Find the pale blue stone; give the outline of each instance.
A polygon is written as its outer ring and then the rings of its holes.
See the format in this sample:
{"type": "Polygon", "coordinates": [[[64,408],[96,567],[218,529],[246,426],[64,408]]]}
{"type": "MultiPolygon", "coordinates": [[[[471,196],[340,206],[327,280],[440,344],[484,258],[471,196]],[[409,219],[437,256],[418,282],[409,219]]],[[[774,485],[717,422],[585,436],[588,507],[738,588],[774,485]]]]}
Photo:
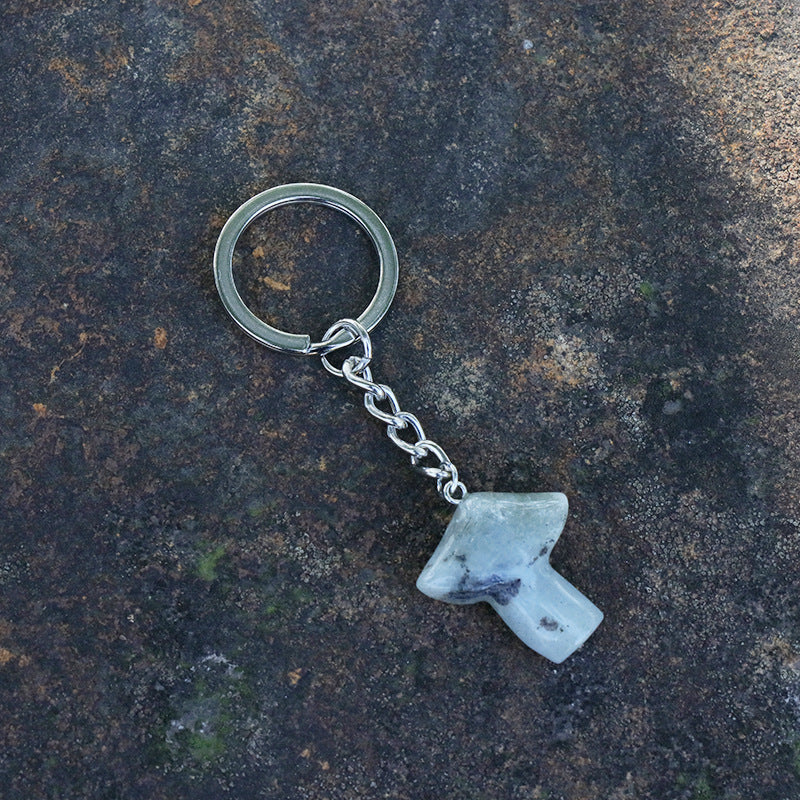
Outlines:
{"type": "Polygon", "coordinates": [[[562,493],[469,493],[460,503],[440,543],[417,580],[417,588],[431,598],[458,604],[487,601],[526,645],[555,663],[562,662],[589,637],[603,619],[603,613],[573,586],[552,568],[549,562],[550,553],[560,535],[567,517],[568,501],[562,493]]]}

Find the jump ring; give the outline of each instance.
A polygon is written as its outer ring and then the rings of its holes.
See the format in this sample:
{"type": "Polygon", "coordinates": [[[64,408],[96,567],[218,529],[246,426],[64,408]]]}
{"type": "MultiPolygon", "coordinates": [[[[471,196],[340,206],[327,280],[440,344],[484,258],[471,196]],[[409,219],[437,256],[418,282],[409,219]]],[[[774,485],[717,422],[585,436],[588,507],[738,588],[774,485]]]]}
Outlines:
{"type": "Polygon", "coordinates": [[[448,502],[454,505],[458,505],[467,495],[467,490],[465,484],[462,482],[457,480],[448,482],[443,488],[440,495],[448,502]]]}
{"type": "Polygon", "coordinates": [[[357,341],[361,343],[364,353],[352,368],[352,372],[356,374],[363,373],[370,363],[372,358],[372,346],[370,337],[366,328],[357,320],[345,318],[334,323],[325,333],[320,343],[322,355],[321,360],[326,370],[337,377],[344,377],[344,371],[334,367],[327,358],[328,354],[357,341]],[[343,344],[335,342],[335,338],[342,332],[350,334],[352,338],[343,344]]]}

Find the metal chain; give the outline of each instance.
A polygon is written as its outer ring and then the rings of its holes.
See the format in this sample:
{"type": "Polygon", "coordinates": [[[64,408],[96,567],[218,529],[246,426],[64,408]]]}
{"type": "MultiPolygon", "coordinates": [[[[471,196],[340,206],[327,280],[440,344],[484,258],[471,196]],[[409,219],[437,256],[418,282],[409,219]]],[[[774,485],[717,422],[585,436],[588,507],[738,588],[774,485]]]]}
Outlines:
{"type": "Polygon", "coordinates": [[[437,491],[441,497],[451,504],[458,505],[468,493],[464,483],[459,480],[458,471],[441,446],[427,438],[420,422],[414,414],[402,410],[395,394],[389,386],[374,381],[369,365],[372,358],[372,346],[368,331],[361,323],[352,319],[341,319],[328,329],[322,339],[322,364],[332,374],[341,377],[364,392],[364,404],[369,413],[387,426],[387,435],[394,444],[410,456],[411,464],[424,474],[436,480],[437,491]],[[363,347],[363,356],[349,356],[340,369],[333,366],[327,357],[333,351],[357,342],[363,347]],[[343,344],[327,346],[341,332],[347,332],[352,338],[343,344]],[[407,438],[401,436],[401,430],[407,438]]]}

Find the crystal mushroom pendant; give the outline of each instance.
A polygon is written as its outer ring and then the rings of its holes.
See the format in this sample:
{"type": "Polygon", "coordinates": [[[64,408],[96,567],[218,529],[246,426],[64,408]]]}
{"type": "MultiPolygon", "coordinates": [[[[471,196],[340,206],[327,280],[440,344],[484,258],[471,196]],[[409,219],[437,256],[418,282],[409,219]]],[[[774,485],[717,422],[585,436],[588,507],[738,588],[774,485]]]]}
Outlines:
{"type": "Polygon", "coordinates": [[[551,567],[548,556],[560,535],[567,517],[568,501],[562,493],[469,493],[461,501],[442,539],[417,580],[417,589],[435,599],[457,604],[487,601],[527,646],[555,663],[560,663],[585,642],[603,619],[603,612],[551,567]]]}

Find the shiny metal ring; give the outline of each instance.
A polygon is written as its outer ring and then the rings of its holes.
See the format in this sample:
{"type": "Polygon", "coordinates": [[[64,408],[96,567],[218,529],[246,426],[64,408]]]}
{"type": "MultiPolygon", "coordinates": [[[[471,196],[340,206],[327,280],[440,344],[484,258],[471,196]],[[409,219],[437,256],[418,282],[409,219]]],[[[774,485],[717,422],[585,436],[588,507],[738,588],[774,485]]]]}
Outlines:
{"type": "Polygon", "coordinates": [[[299,354],[315,354],[327,352],[350,343],[354,337],[345,330],[329,341],[312,343],[309,335],[288,333],[269,325],[253,314],[245,304],[236,287],[233,276],[233,254],[238,239],[247,226],[267,211],[284,205],[304,202],[331,207],[345,214],[357,223],[368,235],[379,256],[379,276],[377,289],[367,308],[356,320],[369,331],[373,329],[385,314],[391,304],[398,283],[398,262],[395,246],[387,228],[378,216],[359,199],[339,189],[319,184],[299,183],[277,186],[256,195],[242,205],[232,214],[221,231],[214,254],[214,271],[216,285],[225,308],[242,330],[260,343],[272,349],[299,354]]]}
{"type": "Polygon", "coordinates": [[[333,343],[341,331],[350,334],[353,342],[360,341],[364,351],[362,357],[355,357],[355,361],[350,367],[355,374],[362,373],[367,369],[372,359],[372,344],[367,330],[361,323],[352,319],[342,319],[333,324],[324,334],[321,343],[321,360],[326,370],[337,377],[344,377],[343,369],[335,368],[326,357],[335,349],[339,349],[333,343]]]}

